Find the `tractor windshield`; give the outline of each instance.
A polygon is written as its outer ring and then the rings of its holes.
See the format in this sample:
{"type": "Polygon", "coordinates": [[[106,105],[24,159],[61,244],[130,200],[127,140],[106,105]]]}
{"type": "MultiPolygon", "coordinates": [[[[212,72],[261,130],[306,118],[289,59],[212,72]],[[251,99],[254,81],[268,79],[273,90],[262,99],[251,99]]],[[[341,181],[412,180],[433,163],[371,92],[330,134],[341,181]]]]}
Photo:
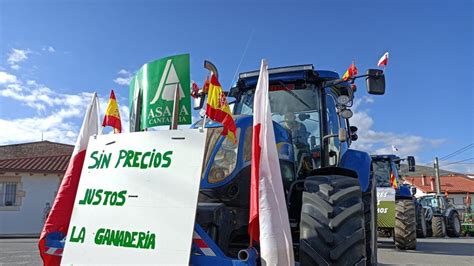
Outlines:
{"type": "Polygon", "coordinates": [[[376,178],[377,186],[380,187],[391,187],[390,180],[390,172],[391,170],[389,161],[381,160],[374,160],[373,162],[372,160],[373,171],[376,178]]]}
{"type": "MultiPolygon", "coordinates": [[[[279,83],[275,85],[270,85],[269,91],[270,105],[272,116],[272,120],[278,123],[289,131],[293,141],[295,161],[298,162],[298,171],[302,169],[309,170],[319,168],[321,164],[320,156],[321,146],[320,138],[321,134],[320,121],[320,93],[315,84],[299,84],[301,85],[279,83]]],[[[234,114],[242,114],[253,115],[254,90],[248,90],[242,94],[235,107],[234,114]]]]}

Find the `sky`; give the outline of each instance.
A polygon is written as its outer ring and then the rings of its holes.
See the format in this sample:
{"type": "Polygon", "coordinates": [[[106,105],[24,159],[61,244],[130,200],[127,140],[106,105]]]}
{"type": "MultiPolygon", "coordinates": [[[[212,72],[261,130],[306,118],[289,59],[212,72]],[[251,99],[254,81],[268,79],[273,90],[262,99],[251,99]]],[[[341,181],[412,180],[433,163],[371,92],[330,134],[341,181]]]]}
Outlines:
{"type": "MultiPolygon", "coordinates": [[[[473,40],[474,8],[471,0],[435,1],[227,1],[100,1],[44,1],[0,0],[0,145],[45,140],[74,144],[85,111],[93,92],[99,93],[101,109],[103,113],[111,89],[115,89],[124,125],[128,129],[128,80],[144,63],[171,55],[189,53],[191,58],[191,79],[201,84],[208,72],[202,66],[205,59],[211,60],[219,69],[220,80],[225,90],[230,88],[236,73],[258,69],[261,58],[267,58],[270,67],[304,64],[313,64],[316,69],[335,71],[342,74],[354,59],[360,73],[375,66],[384,51],[389,51],[390,57],[386,72],[386,95],[368,95],[363,80],[357,81],[356,103],[351,124],[358,126],[359,139],[353,147],[373,154],[392,153],[392,145],[397,146],[399,156],[415,155],[418,164],[431,165],[435,156],[442,158],[474,142],[474,85],[473,40]]],[[[474,144],[469,148],[441,162],[441,168],[467,173],[474,173],[474,144]]]]}

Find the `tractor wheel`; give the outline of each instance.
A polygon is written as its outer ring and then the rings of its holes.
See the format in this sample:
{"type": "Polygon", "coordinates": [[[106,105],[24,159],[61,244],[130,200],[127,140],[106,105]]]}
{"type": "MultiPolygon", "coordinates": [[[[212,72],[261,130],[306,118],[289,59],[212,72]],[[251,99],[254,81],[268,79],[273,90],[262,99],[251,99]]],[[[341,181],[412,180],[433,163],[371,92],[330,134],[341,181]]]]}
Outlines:
{"type": "Polygon", "coordinates": [[[366,261],[364,219],[362,195],[358,179],[352,177],[337,175],[331,175],[329,176],[314,176],[306,178],[304,186],[300,227],[300,251],[299,253],[300,265],[304,266],[309,265],[365,265],[366,261]]]}
{"type": "Polygon", "coordinates": [[[460,220],[459,215],[456,211],[452,211],[450,215],[447,220],[446,231],[448,236],[451,237],[459,237],[461,233],[461,224],[460,220]]]}
{"type": "Polygon", "coordinates": [[[432,221],[432,228],[433,236],[436,237],[445,237],[446,235],[446,229],[445,220],[443,216],[433,216],[432,221]]]}
{"type": "Polygon", "coordinates": [[[428,236],[427,223],[425,217],[425,210],[420,205],[417,209],[417,223],[416,228],[417,226],[417,232],[416,234],[417,238],[424,238],[428,236]]]}
{"type": "Polygon", "coordinates": [[[376,185],[372,177],[369,182],[369,191],[362,193],[363,202],[364,206],[365,234],[366,257],[367,257],[366,265],[377,265],[377,237],[378,233],[377,226],[377,210],[376,189],[376,185]]]}
{"type": "Polygon", "coordinates": [[[409,199],[405,199],[396,201],[395,218],[394,237],[395,245],[398,249],[409,250],[416,250],[416,218],[415,205],[413,200],[409,199]]]}

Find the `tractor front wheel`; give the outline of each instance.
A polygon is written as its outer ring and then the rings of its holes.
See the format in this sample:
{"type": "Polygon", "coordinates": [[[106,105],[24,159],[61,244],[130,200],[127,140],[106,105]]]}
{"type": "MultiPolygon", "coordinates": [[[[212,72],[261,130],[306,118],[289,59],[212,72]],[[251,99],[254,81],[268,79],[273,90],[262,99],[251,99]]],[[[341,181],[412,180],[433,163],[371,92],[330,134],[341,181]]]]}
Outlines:
{"type": "Polygon", "coordinates": [[[445,220],[443,216],[433,216],[432,221],[432,228],[433,236],[436,237],[445,237],[446,235],[446,229],[445,220]]]}
{"type": "Polygon", "coordinates": [[[402,200],[396,200],[395,218],[394,237],[395,245],[398,249],[409,250],[416,250],[416,214],[414,201],[410,199],[404,199],[402,200]]]}
{"type": "Polygon", "coordinates": [[[460,220],[459,215],[456,211],[452,211],[447,220],[446,230],[449,237],[459,237],[461,234],[461,224],[460,220]]]}
{"type": "Polygon", "coordinates": [[[317,176],[307,177],[305,181],[304,186],[300,227],[300,250],[299,255],[300,261],[300,265],[304,266],[309,265],[365,265],[366,261],[364,219],[362,195],[358,179],[353,177],[337,175],[331,175],[329,176],[317,176]]]}

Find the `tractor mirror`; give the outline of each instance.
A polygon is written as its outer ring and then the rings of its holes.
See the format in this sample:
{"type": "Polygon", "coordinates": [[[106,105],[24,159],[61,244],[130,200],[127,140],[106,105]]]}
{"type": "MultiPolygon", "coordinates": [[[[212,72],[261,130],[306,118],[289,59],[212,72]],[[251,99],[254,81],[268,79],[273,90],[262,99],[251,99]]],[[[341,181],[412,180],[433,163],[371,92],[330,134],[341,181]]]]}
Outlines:
{"type": "Polygon", "coordinates": [[[408,171],[410,172],[414,172],[415,170],[415,158],[413,156],[409,156],[407,157],[408,167],[408,171]]]}
{"type": "Polygon", "coordinates": [[[370,94],[383,95],[385,92],[385,78],[384,74],[382,70],[374,69],[368,69],[366,74],[367,76],[366,80],[367,92],[370,94]]]}
{"type": "Polygon", "coordinates": [[[412,186],[411,189],[412,196],[414,196],[416,194],[417,190],[418,189],[414,186],[412,186]]]}

